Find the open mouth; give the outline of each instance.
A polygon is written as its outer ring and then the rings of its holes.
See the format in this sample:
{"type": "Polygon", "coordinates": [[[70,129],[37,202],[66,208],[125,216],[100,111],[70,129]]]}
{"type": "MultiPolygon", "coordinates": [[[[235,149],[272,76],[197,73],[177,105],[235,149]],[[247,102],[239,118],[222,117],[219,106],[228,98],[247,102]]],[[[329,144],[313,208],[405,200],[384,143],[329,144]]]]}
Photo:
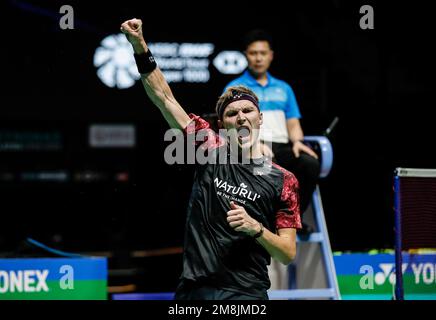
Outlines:
{"type": "Polygon", "coordinates": [[[237,129],[238,133],[238,139],[241,143],[245,143],[250,141],[250,136],[251,132],[249,128],[245,126],[242,126],[237,129]]]}

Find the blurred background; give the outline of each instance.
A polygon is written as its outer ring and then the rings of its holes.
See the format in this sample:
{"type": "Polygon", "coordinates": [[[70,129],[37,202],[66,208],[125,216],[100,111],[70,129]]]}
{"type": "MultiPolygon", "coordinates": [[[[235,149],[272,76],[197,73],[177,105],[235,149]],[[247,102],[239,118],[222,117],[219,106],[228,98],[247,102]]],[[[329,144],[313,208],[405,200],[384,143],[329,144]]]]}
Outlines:
{"type": "Polygon", "coordinates": [[[434,57],[432,12],[423,3],[403,4],[397,2],[332,0],[299,2],[258,4],[249,1],[181,3],[152,2],[50,1],[9,0],[2,3],[3,52],[0,118],[0,252],[7,257],[25,255],[24,239],[30,237],[57,249],[73,252],[103,252],[111,257],[110,266],[114,269],[134,271],[123,273],[143,280],[143,290],[173,290],[182,267],[179,249],[182,245],[185,219],[193,172],[192,166],[168,165],[164,160],[166,122],[148,99],[141,84],[113,70],[105,70],[99,62],[107,52],[118,50],[112,68],[123,61],[123,49],[116,46],[120,23],[134,17],[143,19],[145,38],[165,60],[171,87],[177,99],[186,110],[201,115],[212,113],[217,99],[226,84],[244,70],[228,70],[220,64],[224,51],[242,51],[241,43],[244,33],[254,28],[264,28],[273,35],[275,56],[271,71],[273,75],[288,82],[294,90],[303,116],[302,123],[306,135],[321,135],[335,117],[340,119],[330,138],[334,151],[334,162],[330,176],[319,181],[332,248],[336,251],[362,251],[393,248],[393,175],[395,167],[436,168],[434,121],[434,57]],[[359,25],[361,5],[373,5],[375,17],[374,30],[362,30],[359,25]],[[70,4],[74,10],[74,29],[60,29],[60,6],[70,4]],[[178,63],[188,57],[192,68],[181,68],[178,63]],[[151,276],[158,271],[168,275],[159,281],[151,276]],[[174,54],[174,49],[186,48],[185,54],[174,54]]]}

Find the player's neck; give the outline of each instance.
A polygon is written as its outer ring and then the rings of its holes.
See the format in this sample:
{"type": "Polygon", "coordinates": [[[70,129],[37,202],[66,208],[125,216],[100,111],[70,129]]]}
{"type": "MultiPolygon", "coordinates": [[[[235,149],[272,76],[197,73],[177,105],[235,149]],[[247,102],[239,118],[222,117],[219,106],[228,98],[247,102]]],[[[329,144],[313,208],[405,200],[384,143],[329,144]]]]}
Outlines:
{"type": "Polygon", "coordinates": [[[261,151],[260,145],[259,143],[255,143],[250,150],[249,155],[248,155],[250,159],[257,159],[262,157],[263,155],[261,151]]]}
{"type": "Polygon", "coordinates": [[[232,146],[230,146],[230,156],[235,160],[239,162],[244,162],[248,160],[249,161],[262,158],[263,156],[259,143],[257,143],[251,147],[242,149],[239,145],[236,152],[232,152],[232,146]]]}

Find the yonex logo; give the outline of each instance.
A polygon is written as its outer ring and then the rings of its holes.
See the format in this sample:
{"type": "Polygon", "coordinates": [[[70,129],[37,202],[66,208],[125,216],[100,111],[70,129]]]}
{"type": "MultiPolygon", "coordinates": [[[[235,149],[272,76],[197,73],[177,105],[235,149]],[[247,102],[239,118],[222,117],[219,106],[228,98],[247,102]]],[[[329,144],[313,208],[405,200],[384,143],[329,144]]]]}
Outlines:
{"type": "MultiPolygon", "coordinates": [[[[387,281],[385,280],[389,279],[390,284],[395,284],[395,279],[394,264],[391,264],[388,263],[384,264],[379,264],[379,266],[382,271],[375,274],[374,280],[376,285],[382,285],[387,281]]],[[[403,271],[407,268],[407,264],[403,264],[403,271]]]]}
{"type": "MultiPolygon", "coordinates": [[[[38,270],[31,269],[27,270],[0,270],[0,301],[2,295],[15,292],[20,293],[31,293],[48,292],[50,291],[49,284],[49,275],[50,271],[47,269],[38,270]]],[[[62,265],[59,270],[59,286],[61,290],[74,290],[74,268],[70,265],[62,265]]]]}
{"type": "Polygon", "coordinates": [[[242,72],[246,68],[248,64],[246,59],[244,55],[240,52],[236,51],[223,51],[217,55],[213,61],[213,65],[217,68],[217,70],[224,74],[238,74],[242,72]]]}
{"type": "MultiPolygon", "coordinates": [[[[388,281],[392,285],[396,284],[395,268],[395,264],[391,263],[380,263],[379,267],[381,271],[374,274],[374,268],[370,265],[364,265],[360,267],[359,273],[363,274],[359,282],[360,288],[364,290],[369,289],[374,289],[374,284],[378,286],[384,285],[388,281]]],[[[404,274],[409,266],[414,279],[414,283],[418,284],[422,283],[426,285],[434,285],[436,282],[436,265],[432,263],[411,263],[413,264],[403,263],[402,266],[402,274],[404,274]]]]}

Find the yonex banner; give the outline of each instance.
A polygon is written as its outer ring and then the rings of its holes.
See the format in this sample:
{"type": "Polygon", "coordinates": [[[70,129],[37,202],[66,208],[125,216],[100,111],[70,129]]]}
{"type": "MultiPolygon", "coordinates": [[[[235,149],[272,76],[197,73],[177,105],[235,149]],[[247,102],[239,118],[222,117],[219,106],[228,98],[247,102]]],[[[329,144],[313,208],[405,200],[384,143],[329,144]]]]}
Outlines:
{"type": "MultiPolygon", "coordinates": [[[[348,299],[389,300],[393,298],[395,282],[395,254],[382,254],[352,253],[350,254],[335,254],[334,259],[340,291],[342,299],[348,299]]],[[[417,299],[422,300],[427,299],[436,300],[436,254],[413,254],[403,253],[403,277],[405,300],[417,299]]]]}
{"type": "Polygon", "coordinates": [[[31,299],[42,300],[102,300],[107,299],[107,258],[36,258],[34,259],[0,259],[0,300],[4,299],[27,300],[31,299]]]}

